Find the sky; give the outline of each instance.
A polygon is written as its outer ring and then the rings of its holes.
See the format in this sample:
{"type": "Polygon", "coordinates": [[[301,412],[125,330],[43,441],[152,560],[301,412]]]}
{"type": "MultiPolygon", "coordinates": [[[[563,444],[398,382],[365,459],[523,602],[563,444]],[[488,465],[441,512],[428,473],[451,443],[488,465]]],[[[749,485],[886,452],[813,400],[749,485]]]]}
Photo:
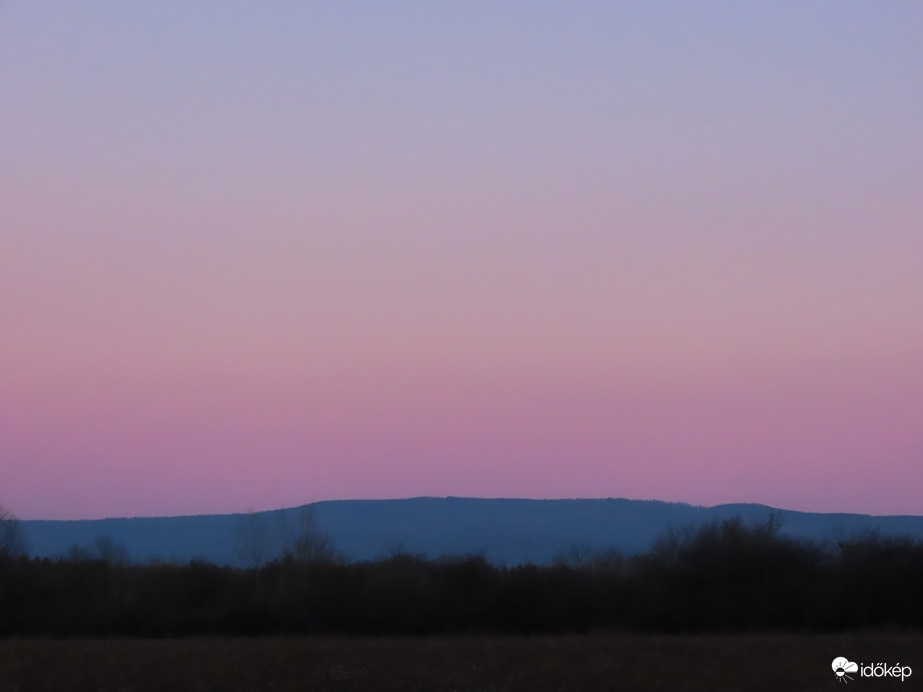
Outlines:
{"type": "Polygon", "coordinates": [[[0,502],[23,519],[232,513],[334,499],[451,496],[554,498],[621,497],[694,503],[758,502],[803,511],[923,514],[923,44],[923,3],[838,0],[599,2],[245,2],[0,1],[0,502]]]}

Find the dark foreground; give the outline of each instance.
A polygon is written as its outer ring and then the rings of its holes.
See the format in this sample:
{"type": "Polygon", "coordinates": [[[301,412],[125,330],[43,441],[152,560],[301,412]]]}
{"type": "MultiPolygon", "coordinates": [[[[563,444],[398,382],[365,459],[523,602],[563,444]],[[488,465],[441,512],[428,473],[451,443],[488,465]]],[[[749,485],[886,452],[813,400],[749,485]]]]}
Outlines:
{"type": "Polygon", "coordinates": [[[220,690],[225,692],[275,690],[426,690],[465,691],[720,690],[791,692],[840,689],[909,691],[923,688],[923,633],[863,633],[836,635],[779,635],[677,636],[599,635],[568,637],[324,639],[0,640],[0,692],[29,692],[33,690],[140,692],[167,690],[220,690]],[[859,662],[909,665],[915,672],[908,680],[861,678],[856,675],[851,688],[840,687],[830,665],[838,655],[859,662]]]}

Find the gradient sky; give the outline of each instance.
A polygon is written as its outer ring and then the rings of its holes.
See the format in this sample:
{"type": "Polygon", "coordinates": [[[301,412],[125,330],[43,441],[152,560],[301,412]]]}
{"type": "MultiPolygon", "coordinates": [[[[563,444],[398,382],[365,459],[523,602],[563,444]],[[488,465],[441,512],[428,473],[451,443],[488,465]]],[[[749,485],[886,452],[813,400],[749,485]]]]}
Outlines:
{"type": "Polygon", "coordinates": [[[0,502],[25,519],[243,512],[331,499],[420,496],[651,498],[695,503],[762,502],[789,509],[923,514],[923,4],[917,1],[629,2],[246,2],[0,1],[0,502]]]}

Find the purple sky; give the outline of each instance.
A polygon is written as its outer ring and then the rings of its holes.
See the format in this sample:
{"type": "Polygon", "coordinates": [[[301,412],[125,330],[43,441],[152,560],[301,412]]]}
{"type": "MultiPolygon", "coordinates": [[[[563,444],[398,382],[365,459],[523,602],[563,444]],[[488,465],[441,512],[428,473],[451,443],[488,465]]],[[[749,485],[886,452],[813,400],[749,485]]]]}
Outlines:
{"type": "Polygon", "coordinates": [[[315,500],[429,495],[651,498],[695,503],[760,502],[791,509],[923,514],[923,17],[920,2],[817,1],[605,3],[121,2],[0,2],[0,502],[25,519],[228,512],[296,505],[315,500]]]}

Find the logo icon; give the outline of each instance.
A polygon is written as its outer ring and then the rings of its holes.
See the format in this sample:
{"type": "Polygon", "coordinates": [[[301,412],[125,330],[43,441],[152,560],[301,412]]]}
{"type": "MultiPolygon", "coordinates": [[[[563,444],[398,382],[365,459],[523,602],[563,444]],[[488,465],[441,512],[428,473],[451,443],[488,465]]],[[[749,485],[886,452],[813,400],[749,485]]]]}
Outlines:
{"type": "Polygon", "coordinates": [[[832,663],[832,668],[836,676],[838,682],[846,683],[854,679],[846,673],[854,673],[858,672],[859,668],[855,662],[851,662],[847,659],[843,657],[836,657],[832,663]]]}

